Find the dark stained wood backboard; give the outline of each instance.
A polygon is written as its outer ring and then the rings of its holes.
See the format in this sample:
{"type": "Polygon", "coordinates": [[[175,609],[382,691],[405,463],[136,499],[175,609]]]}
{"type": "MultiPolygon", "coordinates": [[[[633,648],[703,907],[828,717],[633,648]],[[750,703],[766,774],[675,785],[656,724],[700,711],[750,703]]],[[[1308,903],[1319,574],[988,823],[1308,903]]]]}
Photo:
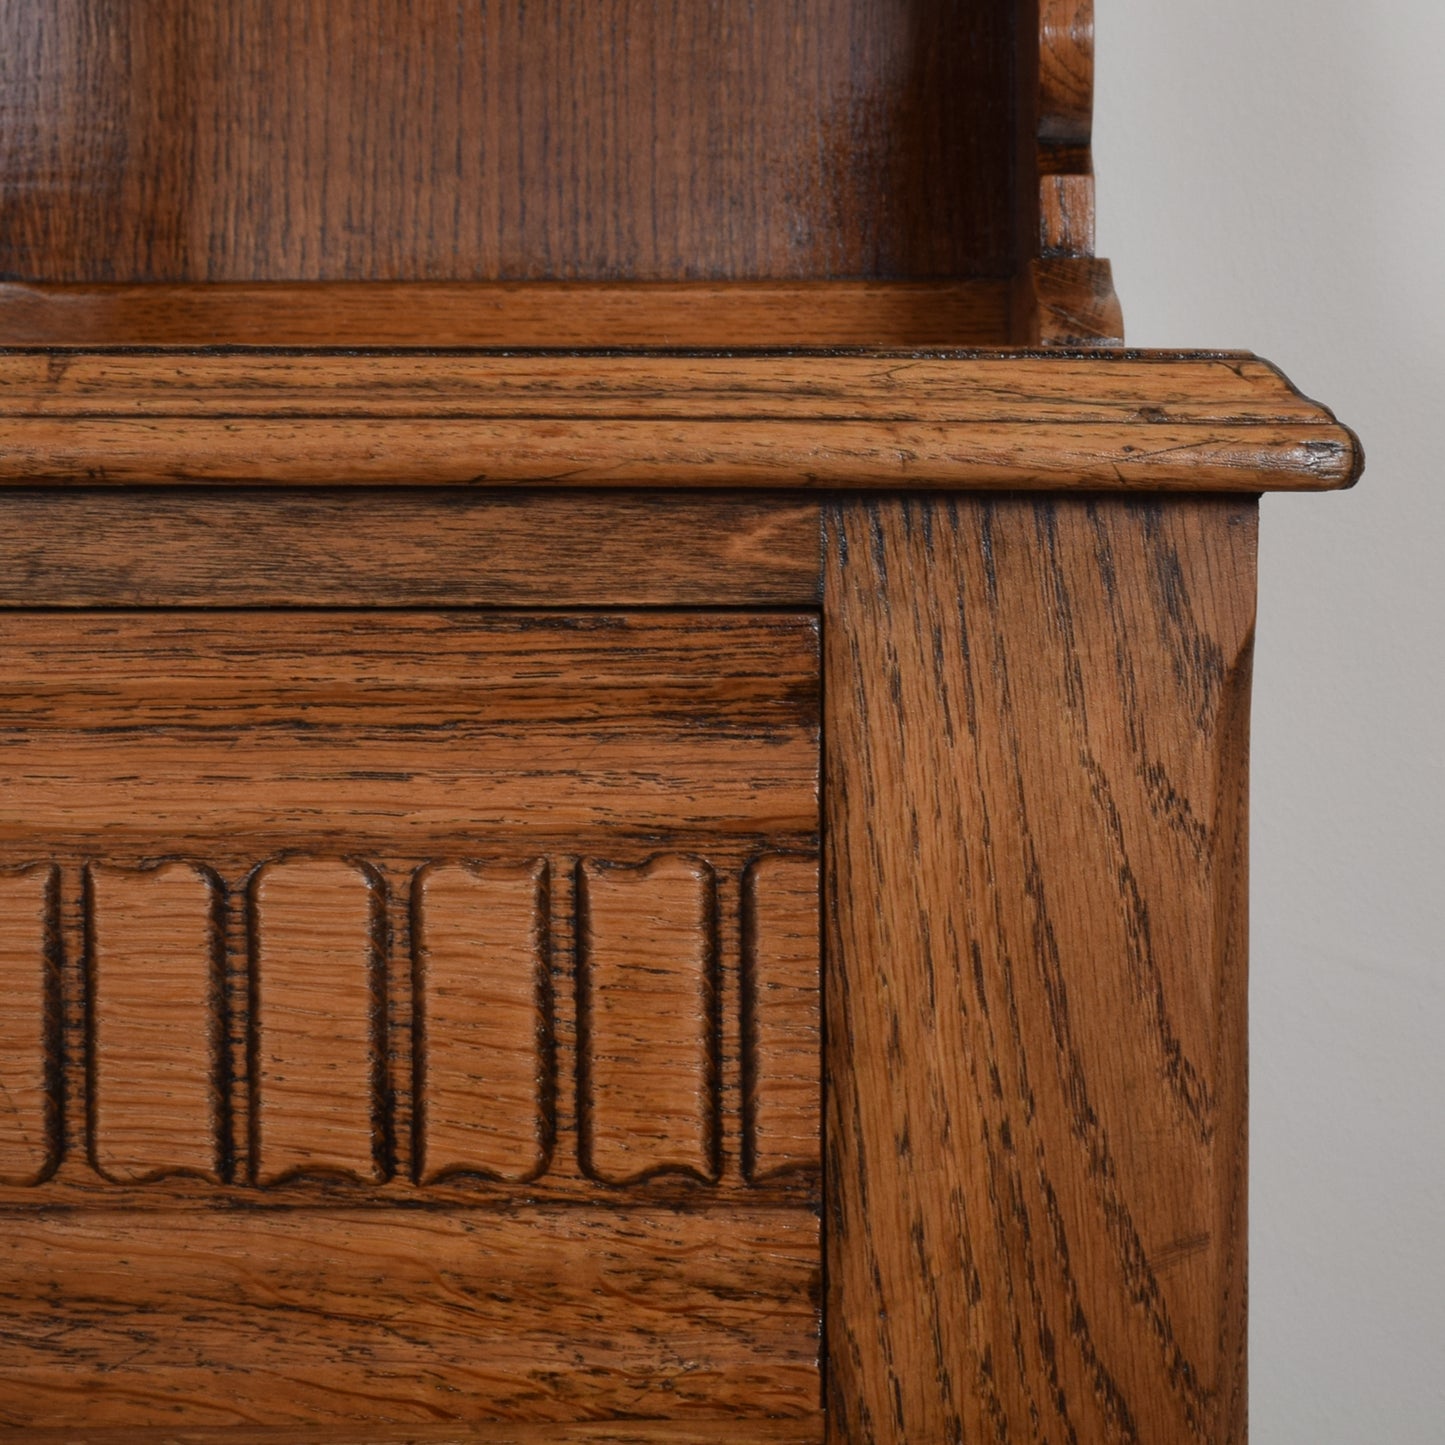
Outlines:
{"type": "Polygon", "coordinates": [[[1014,7],[991,0],[587,0],[415,0],[59,0],[0,6],[0,279],[79,281],[637,279],[1003,276],[1014,271],[1014,7]]]}

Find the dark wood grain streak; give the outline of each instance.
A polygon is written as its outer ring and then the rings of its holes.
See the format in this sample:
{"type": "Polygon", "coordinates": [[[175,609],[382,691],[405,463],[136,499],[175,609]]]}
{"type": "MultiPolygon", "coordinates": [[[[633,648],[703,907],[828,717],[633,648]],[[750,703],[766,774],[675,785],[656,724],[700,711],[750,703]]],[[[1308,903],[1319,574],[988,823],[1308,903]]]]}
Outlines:
{"type": "Polygon", "coordinates": [[[546,1424],[564,1441],[573,1425],[633,1429],[632,1420],[671,1420],[684,1441],[689,1427],[727,1420],[745,1440],[753,1420],[811,1421],[818,1441],[820,1223],[810,1211],[739,1207],[722,1227],[707,1214],[583,1206],[475,1212],[144,1211],[12,1216],[0,1236],[6,1308],[0,1319],[0,1424],[29,1439],[30,1426],[152,1431],[157,1443],[175,1429],[271,1427],[273,1440],[291,1440],[293,1428],[329,1426],[333,1441],[369,1441],[372,1428],[403,1433],[490,1422],[546,1424]]]}
{"type": "Polygon", "coordinates": [[[942,1441],[1243,1441],[1245,1074],[1244,846],[1245,742],[1254,600],[1255,506],[1227,500],[1130,503],[998,499],[840,505],[829,520],[826,650],[829,1383],[832,1438],[850,1445],[930,1445],[942,1441]]]}
{"type": "Polygon", "coordinates": [[[292,492],[168,488],[151,490],[8,491],[0,502],[0,605],[11,607],[317,607],[445,607],[815,606],[822,596],[819,505],[804,498],[712,495],[701,501],[670,494],[496,493],[411,489],[387,494],[326,489],[292,492]]]}
{"type": "Polygon", "coordinates": [[[0,9],[0,82],[7,108],[0,134],[0,276],[58,281],[766,278],[1003,276],[1010,267],[1012,9],[1008,6],[883,0],[723,0],[702,6],[690,0],[482,0],[460,7],[451,0],[240,0],[155,0],[145,5],[55,0],[0,9]]]}

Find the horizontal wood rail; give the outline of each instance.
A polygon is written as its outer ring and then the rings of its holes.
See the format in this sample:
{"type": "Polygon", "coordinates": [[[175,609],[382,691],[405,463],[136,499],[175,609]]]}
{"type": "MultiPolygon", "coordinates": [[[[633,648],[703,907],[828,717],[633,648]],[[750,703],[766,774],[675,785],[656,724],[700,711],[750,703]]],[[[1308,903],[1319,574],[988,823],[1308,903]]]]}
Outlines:
{"type": "Polygon", "coordinates": [[[1364,464],[1357,440],[1328,410],[1302,397],[1274,367],[1247,354],[1095,352],[677,354],[424,352],[96,351],[44,348],[0,351],[0,483],[158,484],[207,483],[736,488],[1264,491],[1333,489],[1352,485],[1364,464]]]}

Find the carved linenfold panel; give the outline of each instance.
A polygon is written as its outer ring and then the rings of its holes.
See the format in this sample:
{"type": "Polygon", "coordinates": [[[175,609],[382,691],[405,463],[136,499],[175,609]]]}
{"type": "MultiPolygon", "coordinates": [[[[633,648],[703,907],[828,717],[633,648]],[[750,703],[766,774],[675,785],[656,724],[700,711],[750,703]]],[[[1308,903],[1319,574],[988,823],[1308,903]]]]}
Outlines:
{"type": "Polygon", "coordinates": [[[432,865],[422,871],[415,884],[413,915],[417,1114],[416,1177],[423,1184],[467,1171],[503,1181],[522,1181],[536,1176],[546,1164],[549,1045],[545,968],[546,868],[541,861],[513,866],[432,865]]]}
{"type": "Polygon", "coordinates": [[[717,1093],[714,887],[711,869],[694,859],[672,856],[631,869],[588,860],[579,869],[581,1111],[584,1167],[600,1181],[619,1185],[671,1170],[708,1180],[716,1174],[717,1093]]]}
{"type": "Polygon", "coordinates": [[[190,1173],[219,1183],[225,1157],[219,1076],[223,1028],[218,892],[214,875],[191,863],[172,863],[152,870],[124,870],[97,866],[88,869],[88,894],[91,1069],[91,1154],[97,1168],[112,1181],[139,1182],[169,1173],[190,1173]]]}
{"type": "Polygon", "coordinates": [[[43,865],[0,874],[0,1185],[30,1185],[41,1181],[55,1165],[58,1151],[58,1113],[53,1076],[53,1031],[56,985],[54,962],[56,915],[56,869],[43,865]]]}
{"type": "Polygon", "coordinates": [[[339,860],[301,860],[270,863],[258,871],[251,888],[251,1168],[256,1184],[272,1184],[298,1174],[333,1172],[376,1184],[385,1177],[380,1090],[383,914],[379,888],[363,867],[339,860]]]}
{"type": "Polygon", "coordinates": [[[56,1182],[84,1189],[85,1163],[108,1184],[153,1186],[183,1176],[221,1186],[273,1188],[323,1177],[362,1186],[481,1189],[534,1183],[561,1197],[585,1196],[592,1185],[740,1189],[774,1185],[788,1195],[816,1184],[821,1135],[819,877],[816,853],[716,859],[664,853],[646,862],[533,858],[418,862],[290,857],[253,865],[181,859],[137,868],[94,862],[0,874],[0,1085],[0,1186],[30,1187],[53,1174],[62,1138],[82,1137],[87,1146],[56,1182]],[[79,899],[77,958],[61,969],[58,899],[79,899]],[[60,1071],[61,993],[76,1001],[66,1087],[60,1071]]]}
{"type": "Polygon", "coordinates": [[[819,864],[816,856],[776,855],[755,860],[745,878],[744,1049],[747,1132],[745,1158],[750,1179],[764,1179],[795,1169],[821,1168],[821,1068],[819,864]]]}

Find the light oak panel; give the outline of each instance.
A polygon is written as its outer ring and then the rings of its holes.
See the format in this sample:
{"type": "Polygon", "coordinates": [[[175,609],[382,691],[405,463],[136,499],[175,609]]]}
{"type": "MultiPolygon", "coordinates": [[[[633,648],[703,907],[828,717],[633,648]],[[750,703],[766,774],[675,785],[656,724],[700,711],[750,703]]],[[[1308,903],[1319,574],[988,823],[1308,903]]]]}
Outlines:
{"type": "Polygon", "coordinates": [[[388,1173],[381,1115],[382,942],[379,885],[363,867],[343,861],[302,859],[266,864],[251,883],[251,1147],[253,1180],[267,1186],[300,1174],[335,1173],[358,1181],[380,1183],[388,1173]]]}
{"type": "Polygon", "coordinates": [[[516,1183],[539,1174],[547,1162],[552,1036],[547,977],[547,875],[544,863],[478,868],[461,865],[427,866],[416,880],[413,913],[416,1084],[418,1125],[417,1178],[424,1184],[465,1172],[516,1183]]]}
{"type": "Polygon", "coordinates": [[[58,1162],[58,1102],[55,1097],[56,1075],[58,969],[57,870],[42,864],[20,870],[0,872],[0,1184],[30,1186],[45,1178],[58,1162]]]}
{"type": "Polygon", "coordinates": [[[674,1170],[707,1181],[716,1176],[718,1139],[715,896],[713,875],[706,865],[692,859],[663,856],[638,869],[587,861],[579,869],[579,1043],[581,1058],[581,1115],[584,1168],[604,1183],[623,1184],[674,1170]]]}
{"type": "Polygon", "coordinates": [[[774,855],[754,860],[745,877],[745,1055],[748,1174],[752,1179],[765,1179],[794,1170],[811,1170],[821,1167],[822,1127],[822,1068],[820,890],[819,861],[816,856],[774,855]]]}
{"type": "Polygon", "coordinates": [[[410,1431],[500,1423],[493,1440],[613,1439],[606,1430],[661,1430],[621,1418],[676,1421],[677,1439],[747,1440],[754,1420],[767,1441],[770,1416],[794,1420],[797,1430],[783,1439],[818,1439],[820,1245],[818,1220],[810,1211],[742,1207],[725,1213],[580,1207],[445,1212],[408,1210],[136,1211],[13,1216],[0,1233],[0,1269],[8,1296],[0,1324],[0,1427],[94,1429],[149,1429],[156,1441],[176,1431],[242,1427],[290,1441],[306,1428],[332,1430],[332,1440],[411,1439],[410,1431]],[[724,1420],[737,1434],[708,1435],[724,1420]],[[585,1421],[596,1435],[566,1433],[585,1421]]]}
{"type": "Polygon", "coordinates": [[[97,1169],[116,1182],[139,1182],[172,1173],[189,1173],[219,1183],[229,1150],[222,1100],[222,1050],[225,1026],[222,977],[222,940],[217,879],[207,870],[187,862],[140,871],[93,867],[87,871],[89,944],[91,1153],[97,1169]]]}
{"type": "Polygon", "coordinates": [[[1245,888],[1246,729],[1254,599],[1255,507],[1223,500],[1117,504],[1000,499],[839,507],[828,525],[827,724],[829,1382],[834,1439],[925,1445],[942,1439],[1239,1441],[1244,1438],[1245,888]]]}

